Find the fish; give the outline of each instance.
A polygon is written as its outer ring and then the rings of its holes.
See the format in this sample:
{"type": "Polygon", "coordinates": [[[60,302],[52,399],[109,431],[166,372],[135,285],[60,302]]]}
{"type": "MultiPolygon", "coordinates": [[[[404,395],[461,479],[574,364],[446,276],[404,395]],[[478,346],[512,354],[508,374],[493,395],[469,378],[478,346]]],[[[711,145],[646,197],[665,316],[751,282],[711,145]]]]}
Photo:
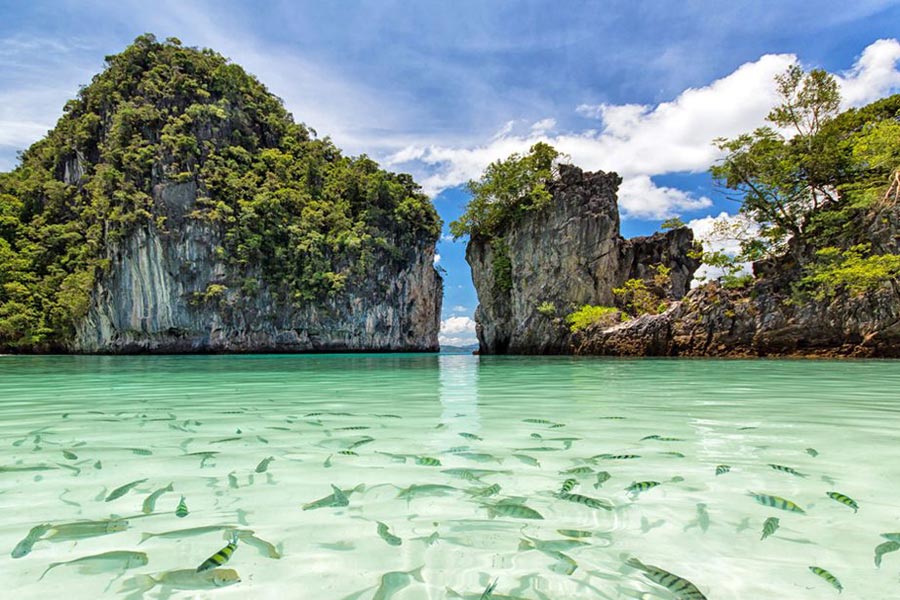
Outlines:
{"type": "Polygon", "coordinates": [[[91,574],[113,571],[122,571],[147,565],[149,561],[147,554],[143,552],[129,551],[111,551],[94,555],[86,556],[67,561],[54,562],[49,565],[38,579],[42,580],[50,570],[63,565],[76,565],[79,572],[91,574]]]}
{"type": "Polygon", "coordinates": [[[502,502],[498,503],[485,505],[490,518],[501,516],[522,519],[543,520],[544,518],[540,513],[522,504],[507,502],[502,502]]]}
{"type": "Polygon", "coordinates": [[[64,457],[68,460],[77,460],[78,458],[77,454],[71,451],[67,450],[62,450],[62,453],[64,457]]]}
{"type": "Polygon", "coordinates": [[[641,519],[641,532],[645,534],[656,528],[663,526],[665,523],[665,521],[661,519],[651,522],[647,518],[642,516],[641,519]]]}
{"type": "Polygon", "coordinates": [[[343,427],[335,428],[334,431],[359,431],[371,429],[371,426],[347,426],[343,427]]]}
{"type": "Polygon", "coordinates": [[[363,445],[374,442],[375,438],[368,436],[364,436],[351,444],[347,449],[352,450],[363,445]]]}
{"type": "Polygon", "coordinates": [[[491,582],[490,582],[482,593],[479,600],[491,600],[492,596],[493,596],[493,592],[496,588],[498,584],[498,579],[495,579],[491,582]]]}
{"type": "Polygon", "coordinates": [[[890,541],[894,541],[900,543],[900,532],[896,533],[886,533],[880,534],[881,536],[882,537],[890,541]]]}
{"type": "Polygon", "coordinates": [[[540,462],[535,458],[527,455],[521,454],[512,454],[512,456],[521,462],[530,466],[540,467],[540,462]]]}
{"type": "Polygon", "coordinates": [[[704,503],[697,503],[696,507],[697,515],[696,519],[695,519],[686,525],[683,530],[686,531],[695,527],[699,527],[704,533],[708,530],[710,523],[710,518],[707,510],[707,505],[704,503]]]}
{"type": "Polygon", "coordinates": [[[513,449],[517,452],[540,452],[561,451],[565,449],[563,448],[542,446],[540,447],[517,448],[513,449]]]}
{"type": "Polygon", "coordinates": [[[231,437],[214,440],[210,441],[209,444],[214,444],[225,443],[233,441],[241,440],[242,438],[239,436],[234,436],[236,437],[231,437]]]}
{"type": "Polygon", "coordinates": [[[597,499],[579,494],[567,493],[559,493],[555,496],[560,499],[584,505],[593,509],[612,510],[613,505],[606,501],[597,499]]]}
{"type": "Polygon", "coordinates": [[[874,561],[876,568],[880,568],[883,555],[900,549],[900,542],[894,541],[887,541],[875,547],[875,552],[874,561]]]}
{"type": "Polygon", "coordinates": [[[568,529],[558,529],[556,532],[567,537],[578,538],[586,538],[593,537],[594,533],[589,531],[568,529]]]}
{"type": "Polygon", "coordinates": [[[578,485],[578,480],[569,478],[565,480],[561,486],[560,493],[567,493],[571,492],[574,487],[578,485]]]}
{"type": "Polygon", "coordinates": [[[489,486],[484,487],[465,490],[466,492],[474,497],[487,497],[498,494],[501,490],[501,486],[496,483],[489,486]]]}
{"type": "Polygon", "coordinates": [[[643,438],[639,441],[651,440],[669,442],[676,442],[685,441],[682,438],[668,437],[657,435],[651,435],[643,438]]]}
{"type": "Polygon", "coordinates": [[[456,455],[470,460],[483,463],[488,462],[496,462],[501,463],[502,459],[495,457],[492,455],[487,453],[465,452],[459,452],[461,453],[456,453],[456,455]]]}
{"type": "Polygon", "coordinates": [[[471,481],[479,480],[483,477],[493,475],[498,475],[503,474],[507,475],[512,473],[509,471],[497,470],[481,469],[459,468],[441,470],[441,472],[451,476],[471,481]]]}
{"type": "Polygon", "coordinates": [[[428,466],[443,466],[440,460],[436,458],[425,456],[418,456],[415,458],[415,462],[417,465],[428,466]]]}
{"type": "Polygon", "coordinates": [[[175,513],[176,517],[181,518],[187,517],[189,515],[189,511],[186,502],[185,497],[182,495],[176,508],[175,513]]]}
{"type": "Polygon", "coordinates": [[[352,492],[352,489],[346,493],[335,486],[332,485],[333,493],[317,500],[307,503],[302,506],[302,510],[313,510],[328,507],[343,507],[349,505],[348,493],[352,492]]]}
{"type": "Polygon", "coordinates": [[[793,502],[778,496],[763,494],[759,494],[751,491],[747,493],[759,503],[765,506],[773,507],[778,509],[802,514],[807,514],[800,506],[793,502]]]}
{"type": "Polygon", "coordinates": [[[671,592],[680,600],[706,600],[706,596],[691,582],[679,576],[658,567],[644,564],[636,558],[631,558],[626,561],[627,565],[642,571],[645,578],[667,589],[671,592]]]}
{"type": "Polygon", "coordinates": [[[808,448],[804,451],[812,457],[817,457],[819,453],[818,452],[818,451],[813,448],[808,448]]]}
{"type": "Polygon", "coordinates": [[[98,460],[93,464],[93,468],[97,470],[101,470],[102,468],[102,464],[100,460],[98,460]]]}
{"type": "Polygon", "coordinates": [[[762,532],[761,541],[772,535],[776,532],[780,525],[780,520],[776,517],[769,517],[764,521],[762,532]]]}
{"type": "Polygon", "coordinates": [[[398,415],[392,414],[377,414],[374,416],[381,418],[385,418],[402,419],[402,417],[398,415]]]}
{"type": "Polygon", "coordinates": [[[167,531],[160,533],[155,533],[143,532],[138,543],[141,544],[151,538],[174,539],[179,539],[189,537],[193,537],[223,530],[224,529],[230,530],[235,528],[231,525],[211,525],[207,526],[167,531]]]}
{"type": "Polygon", "coordinates": [[[260,463],[256,466],[255,471],[257,473],[262,473],[266,472],[270,463],[276,459],[270,456],[260,461],[260,463]]]}
{"type": "Polygon", "coordinates": [[[0,473],[15,472],[31,472],[38,471],[55,470],[57,467],[46,465],[41,465],[23,466],[15,465],[13,466],[0,466],[0,473]]]}
{"type": "Polygon", "coordinates": [[[809,477],[805,474],[801,473],[790,467],[774,464],[767,465],[774,470],[787,473],[799,477],[804,478],[809,477]]]}
{"type": "Polygon", "coordinates": [[[477,435],[470,433],[465,432],[462,432],[458,433],[459,436],[469,440],[483,441],[483,438],[482,438],[477,435]]]}
{"type": "MultiPolygon", "coordinates": [[[[238,539],[242,542],[257,549],[262,556],[274,559],[281,559],[282,553],[274,545],[269,542],[254,535],[254,530],[233,530],[233,533],[237,535],[238,539]]],[[[228,539],[230,532],[226,530],[223,536],[228,539]]]]}
{"type": "Polygon", "coordinates": [[[140,448],[129,448],[129,449],[133,454],[141,456],[148,456],[152,455],[152,451],[148,449],[140,448]]]}
{"type": "Polygon", "coordinates": [[[518,550],[523,551],[532,549],[549,554],[554,555],[560,552],[564,552],[591,545],[587,542],[581,541],[577,539],[549,540],[542,540],[523,534],[523,538],[520,542],[518,550]]]}
{"type": "Polygon", "coordinates": [[[92,537],[97,537],[125,531],[129,525],[129,521],[122,519],[107,519],[109,520],[91,521],[82,521],[51,526],[51,532],[47,539],[55,542],[77,540],[92,537]]]}
{"type": "Polygon", "coordinates": [[[46,523],[37,525],[31,528],[28,533],[14,548],[11,553],[11,558],[20,558],[25,556],[30,553],[35,543],[46,533],[52,528],[51,524],[46,523]]]}
{"type": "Polygon", "coordinates": [[[459,491],[459,489],[452,486],[440,484],[412,484],[406,488],[401,489],[397,497],[409,501],[420,496],[445,496],[459,491]]]}
{"type": "Polygon", "coordinates": [[[144,501],[142,505],[142,512],[145,514],[151,514],[155,509],[156,502],[161,495],[167,492],[171,492],[174,490],[172,482],[170,484],[151,493],[144,501]]]}
{"type": "Polygon", "coordinates": [[[591,461],[600,459],[605,460],[628,460],[640,458],[640,455],[630,454],[600,454],[590,458],[591,461]]]}
{"type": "Polygon", "coordinates": [[[651,489],[660,485],[660,482],[652,481],[644,481],[640,482],[634,482],[629,486],[625,490],[634,496],[636,496],[643,492],[647,491],[651,489]]]}
{"type": "Polygon", "coordinates": [[[560,470],[560,474],[564,474],[585,475],[593,473],[593,468],[586,466],[580,466],[561,471],[560,470]]]}
{"type": "Polygon", "coordinates": [[[841,584],[837,578],[832,574],[828,571],[823,568],[816,566],[809,566],[809,570],[816,575],[823,579],[831,585],[840,592],[842,592],[843,588],[841,584]]]}
{"type": "Polygon", "coordinates": [[[409,572],[404,572],[396,571],[385,573],[381,576],[379,584],[371,600],[390,600],[399,591],[407,587],[414,581],[424,583],[421,572],[425,565],[409,572]]]}
{"type": "Polygon", "coordinates": [[[229,485],[232,489],[238,489],[239,487],[238,481],[237,477],[234,472],[230,472],[227,476],[229,485]]]}
{"type": "Polygon", "coordinates": [[[715,475],[717,476],[725,474],[729,472],[730,472],[731,468],[729,465],[718,465],[715,470],[715,475]]]}
{"type": "Polygon", "coordinates": [[[143,597],[143,594],[155,587],[185,590],[212,589],[227,587],[241,582],[239,574],[233,569],[213,569],[199,573],[194,569],[184,569],[168,571],[154,575],[137,575],[123,584],[121,592],[135,591],[136,595],[127,597],[143,597]]]}
{"type": "Polygon", "coordinates": [[[594,484],[594,489],[598,489],[607,481],[611,478],[610,472],[605,471],[601,471],[596,474],[596,481],[594,484]]]}
{"type": "Polygon", "coordinates": [[[105,502],[109,502],[116,499],[120,498],[126,494],[135,487],[148,480],[146,477],[142,479],[136,480],[121,486],[115,489],[105,498],[105,502]]]}
{"type": "Polygon", "coordinates": [[[352,450],[342,450],[338,451],[338,454],[348,456],[358,456],[360,455],[356,452],[352,450]]]}
{"type": "Polygon", "coordinates": [[[544,419],[531,418],[527,418],[522,420],[523,422],[535,424],[542,424],[551,425],[555,424],[555,422],[544,419]]]}
{"type": "Polygon", "coordinates": [[[377,533],[384,541],[390,545],[394,546],[398,546],[402,544],[402,539],[390,533],[389,528],[385,523],[381,522],[377,522],[377,533]]]}
{"type": "Polygon", "coordinates": [[[825,493],[828,497],[844,505],[853,509],[854,513],[858,512],[859,507],[856,501],[849,497],[841,493],[833,491],[825,493]]]}
{"type": "Polygon", "coordinates": [[[557,428],[561,428],[566,426],[565,424],[559,423],[555,423],[551,425],[548,427],[552,429],[557,428]]]}
{"type": "Polygon", "coordinates": [[[237,548],[238,542],[238,535],[233,530],[231,539],[227,545],[208,558],[195,569],[198,573],[222,566],[229,560],[237,548]]]}

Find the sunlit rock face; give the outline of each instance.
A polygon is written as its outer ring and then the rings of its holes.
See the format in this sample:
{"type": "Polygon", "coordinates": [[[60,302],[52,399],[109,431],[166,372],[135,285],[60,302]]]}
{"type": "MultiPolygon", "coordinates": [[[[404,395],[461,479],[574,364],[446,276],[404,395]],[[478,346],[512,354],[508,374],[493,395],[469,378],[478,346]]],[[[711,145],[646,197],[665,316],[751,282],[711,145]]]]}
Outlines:
{"type": "Polygon", "coordinates": [[[564,320],[565,315],[583,305],[614,305],[615,298],[612,290],[629,279],[648,277],[658,264],[671,268],[673,298],[681,298],[688,290],[691,278],[699,263],[689,256],[693,243],[691,229],[683,228],[627,240],[621,237],[616,195],[621,179],[616,173],[586,172],[571,165],[561,165],[559,177],[551,186],[552,202],[544,209],[526,214],[520,221],[509,226],[500,238],[492,240],[475,237],[469,242],[466,253],[479,300],[475,316],[481,353],[494,354],[572,353],[573,337],[564,320]],[[508,261],[508,286],[498,285],[498,268],[502,268],[506,257],[508,261]],[[543,304],[553,306],[553,311],[537,309],[543,304]]]}

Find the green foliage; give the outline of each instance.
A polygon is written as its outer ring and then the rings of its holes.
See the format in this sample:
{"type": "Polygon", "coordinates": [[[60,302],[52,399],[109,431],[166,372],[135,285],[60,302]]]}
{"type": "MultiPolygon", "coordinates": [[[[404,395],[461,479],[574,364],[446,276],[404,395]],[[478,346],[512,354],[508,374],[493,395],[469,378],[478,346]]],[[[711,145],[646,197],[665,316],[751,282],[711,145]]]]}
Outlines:
{"type": "Polygon", "coordinates": [[[807,293],[820,300],[830,298],[843,291],[852,295],[861,295],[875,291],[888,283],[897,281],[900,276],[900,255],[892,254],[872,255],[870,243],[853,246],[846,250],[834,247],[821,248],[817,253],[819,260],[807,267],[805,276],[801,280],[798,287],[801,293],[807,293]]]}
{"type": "Polygon", "coordinates": [[[584,305],[578,310],[566,316],[566,321],[569,326],[572,333],[576,333],[594,325],[611,326],[622,321],[622,314],[617,307],[584,305]]]}
{"type": "Polygon", "coordinates": [[[436,241],[441,223],[432,205],[409,175],[386,173],[367,157],[345,158],[329,139],[318,139],[306,126],[294,122],[279,100],[250,75],[215,52],[183,47],[176,38],[160,43],[151,35],[140,36],[124,52],[106,58],[107,67],[66,104],[63,116],[49,135],[23,153],[20,165],[11,173],[0,173],[0,346],[56,344],[70,338],[75,322],[86,312],[93,283],[109,268],[105,250],[137,228],[159,228],[164,234],[167,221],[154,202],[154,191],[160,185],[186,185],[200,196],[188,218],[205,222],[220,230],[224,240],[216,255],[228,266],[226,286],[250,295],[257,291],[260,277],[288,303],[320,302],[352,285],[365,285],[372,266],[402,262],[421,246],[436,241]]]}
{"type": "Polygon", "coordinates": [[[717,140],[719,147],[727,153],[725,159],[711,169],[714,180],[734,193],[733,198],[741,202],[741,212],[760,227],[743,240],[740,261],[756,260],[803,248],[856,243],[861,237],[862,213],[880,199],[888,198],[895,181],[898,187],[896,195],[900,195],[900,124],[900,95],[889,97],[862,108],[837,114],[840,99],[837,85],[833,77],[818,69],[807,73],[795,66],[776,79],[781,102],[769,115],[768,120],[779,129],[764,127],[729,140],[717,140]],[[791,238],[803,239],[805,244],[787,244],[791,238]],[[785,137],[784,130],[793,132],[793,137],[785,137]]]}
{"type": "Polygon", "coordinates": [[[547,301],[545,301],[539,304],[536,310],[540,314],[546,317],[551,318],[556,315],[556,307],[554,303],[547,301]]]}
{"type": "Polygon", "coordinates": [[[660,229],[663,231],[685,227],[686,225],[683,220],[678,217],[673,217],[663,221],[660,226],[660,229]]]}
{"type": "Polygon", "coordinates": [[[671,287],[671,268],[660,264],[655,267],[652,278],[649,282],[642,279],[629,279],[620,287],[612,289],[613,293],[633,316],[638,316],[646,314],[658,314],[664,311],[668,305],[668,299],[671,287]]]}
{"type": "Polygon", "coordinates": [[[512,288],[512,267],[510,258],[508,248],[504,240],[500,239],[495,239],[492,245],[493,250],[492,269],[493,274],[495,291],[502,293],[508,293],[512,288]]]}
{"type": "Polygon", "coordinates": [[[527,211],[539,210],[550,202],[552,196],[547,187],[556,175],[556,164],[561,154],[547,143],[539,142],[532,146],[526,155],[513,154],[505,160],[499,160],[489,165],[480,180],[468,182],[468,188],[472,195],[464,213],[450,224],[450,230],[455,239],[467,235],[484,237],[489,239],[501,234],[507,223],[512,222],[527,211]]]}

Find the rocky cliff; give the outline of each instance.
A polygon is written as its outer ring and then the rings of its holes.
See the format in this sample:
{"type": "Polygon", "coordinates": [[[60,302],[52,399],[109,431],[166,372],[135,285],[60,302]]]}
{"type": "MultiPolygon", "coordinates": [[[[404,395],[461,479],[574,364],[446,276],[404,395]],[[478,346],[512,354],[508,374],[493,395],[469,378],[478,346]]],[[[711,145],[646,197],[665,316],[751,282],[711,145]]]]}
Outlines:
{"type": "Polygon", "coordinates": [[[583,305],[614,305],[616,301],[612,290],[631,278],[645,278],[656,265],[671,267],[671,294],[678,299],[687,292],[691,278],[699,263],[688,255],[692,248],[693,234],[687,227],[627,241],[620,236],[616,193],[621,180],[616,173],[586,172],[572,165],[560,165],[559,176],[548,186],[553,200],[543,209],[527,213],[499,236],[488,238],[474,235],[468,244],[466,254],[479,300],[475,315],[480,352],[494,354],[571,353],[573,338],[563,316],[583,305]]]}
{"type": "Polygon", "coordinates": [[[183,47],[175,38],[161,42],[146,34],[120,54],[107,57],[107,68],[66,105],[62,118],[48,136],[27,150],[15,171],[0,174],[0,352],[61,351],[99,353],[174,352],[436,351],[443,284],[432,263],[441,223],[433,206],[410,176],[385,172],[366,156],[351,158],[293,118],[259,81],[213,51],[183,47]]]}

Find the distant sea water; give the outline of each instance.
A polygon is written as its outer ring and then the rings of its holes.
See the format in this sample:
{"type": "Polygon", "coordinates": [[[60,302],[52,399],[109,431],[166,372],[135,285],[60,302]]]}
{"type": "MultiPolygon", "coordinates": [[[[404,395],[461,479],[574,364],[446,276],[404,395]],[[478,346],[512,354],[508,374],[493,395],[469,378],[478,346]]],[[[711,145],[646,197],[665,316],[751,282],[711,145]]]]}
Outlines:
{"type": "Polygon", "coordinates": [[[476,599],[496,580],[495,597],[532,599],[679,598],[652,579],[677,587],[689,581],[708,599],[788,598],[797,600],[839,597],[878,600],[900,597],[900,555],[882,534],[900,533],[900,361],[644,360],[559,357],[486,357],[447,353],[435,355],[0,357],[0,596],[14,598],[174,598],[476,599]],[[238,546],[217,572],[196,573],[196,568],[226,545],[236,531],[238,546]],[[778,518],[778,528],[761,540],[768,518],[778,518]],[[182,496],[188,515],[175,515],[182,496]],[[659,576],[653,566],[681,579],[659,576]]]}

